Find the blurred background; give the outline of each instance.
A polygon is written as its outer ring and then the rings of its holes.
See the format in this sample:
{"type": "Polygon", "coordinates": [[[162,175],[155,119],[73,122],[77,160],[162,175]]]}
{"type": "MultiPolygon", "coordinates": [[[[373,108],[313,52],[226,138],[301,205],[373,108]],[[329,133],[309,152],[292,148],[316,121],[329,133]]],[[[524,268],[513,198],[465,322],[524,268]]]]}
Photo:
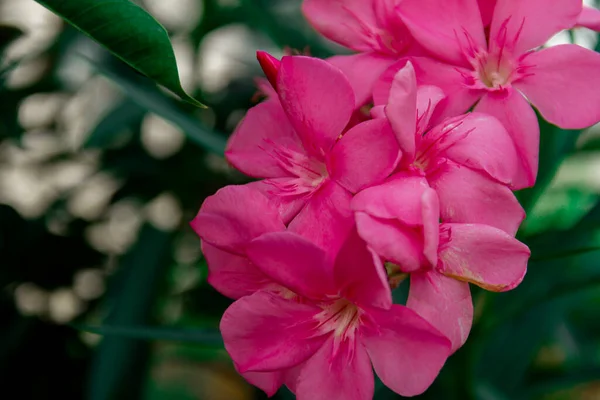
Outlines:
{"type": "MultiPolygon", "coordinates": [[[[180,103],[32,0],[0,0],[0,398],[45,399],[251,400],[267,398],[236,375],[217,332],[220,315],[231,302],[206,285],[206,269],[197,238],[188,225],[205,197],[224,185],[248,181],[228,166],[219,151],[247,109],[260,100],[254,80],[261,74],[254,56],[258,48],[280,57],[285,51],[307,52],[321,58],[344,51],[317,36],[302,18],[299,0],[137,0],[170,32],[184,88],[211,108],[200,109],[180,103]]],[[[449,360],[435,384],[420,399],[600,399],[600,250],[600,130],[597,126],[581,132],[565,131],[542,122],[541,171],[537,187],[518,194],[530,214],[518,237],[531,246],[533,255],[527,278],[518,289],[501,295],[474,291],[477,318],[469,342],[449,360]]],[[[583,28],[557,35],[548,45],[570,42],[598,49],[598,35],[583,28]]],[[[378,384],[376,399],[394,399],[399,397],[378,384]]],[[[408,289],[401,286],[394,295],[400,302],[408,289]]],[[[284,389],[276,398],[293,399],[284,389]]]]}

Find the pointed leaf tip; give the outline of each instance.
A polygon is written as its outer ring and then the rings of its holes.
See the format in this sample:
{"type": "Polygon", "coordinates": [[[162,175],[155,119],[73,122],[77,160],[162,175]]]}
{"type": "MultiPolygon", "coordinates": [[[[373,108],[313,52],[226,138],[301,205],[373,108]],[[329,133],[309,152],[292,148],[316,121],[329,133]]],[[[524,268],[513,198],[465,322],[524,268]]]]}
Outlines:
{"type": "Polygon", "coordinates": [[[129,0],[34,0],[59,16],[86,35],[103,46],[114,55],[144,75],[173,92],[185,101],[199,107],[207,108],[188,94],[183,88],[180,81],[174,51],[167,32],[163,26],[151,15],[141,7],[129,0]]]}

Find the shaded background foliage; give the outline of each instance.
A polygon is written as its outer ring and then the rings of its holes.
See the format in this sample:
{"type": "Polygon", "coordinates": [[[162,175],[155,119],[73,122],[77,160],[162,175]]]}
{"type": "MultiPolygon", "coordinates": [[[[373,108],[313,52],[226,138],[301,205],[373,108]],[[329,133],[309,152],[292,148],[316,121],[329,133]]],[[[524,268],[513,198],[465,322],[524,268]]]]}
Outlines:
{"type": "MultiPolygon", "coordinates": [[[[300,16],[300,0],[150,0],[138,1],[170,31],[184,90],[211,108],[201,109],[178,101],[32,0],[0,0],[0,251],[0,389],[2,398],[41,399],[171,399],[241,400],[266,398],[236,375],[221,344],[217,330],[219,318],[230,302],[206,284],[206,268],[197,239],[188,225],[204,198],[226,184],[247,182],[227,165],[220,152],[226,139],[249,107],[257,102],[254,78],[261,75],[253,54],[259,48],[280,56],[286,48],[323,57],[343,51],[318,37],[300,16]]],[[[600,399],[600,131],[595,127],[582,132],[566,132],[543,122],[539,185],[517,195],[530,214],[518,236],[532,247],[528,276],[520,287],[510,293],[494,294],[473,289],[477,317],[468,343],[450,359],[424,399],[600,399]]],[[[568,39],[589,47],[597,46],[596,34],[578,30],[552,39],[553,44],[568,39]]],[[[399,397],[378,384],[376,399],[394,399],[399,397]]],[[[407,296],[405,284],[393,294],[398,302],[407,296]]],[[[277,399],[294,398],[282,390],[277,399]]]]}

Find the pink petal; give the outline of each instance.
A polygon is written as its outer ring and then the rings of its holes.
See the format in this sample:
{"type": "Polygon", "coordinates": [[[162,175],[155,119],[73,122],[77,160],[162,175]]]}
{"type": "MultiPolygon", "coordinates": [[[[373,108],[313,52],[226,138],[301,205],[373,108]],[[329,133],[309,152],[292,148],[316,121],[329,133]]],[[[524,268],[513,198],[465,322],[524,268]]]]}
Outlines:
{"type": "Polygon", "coordinates": [[[417,97],[417,135],[422,136],[431,127],[430,123],[436,110],[438,105],[447,97],[442,90],[436,86],[426,85],[418,86],[417,97]]]}
{"type": "Polygon", "coordinates": [[[348,79],[353,88],[356,98],[356,105],[361,106],[369,102],[372,97],[373,88],[375,83],[379,77],[389,66],[395,62],[396,59],[376,53],[370,52],[353,55],[337,55],[326,60],[340,69],[348,79]]]}
{"type": "Polygon", "coordinates": [[[463,56],[464,50],[473,46],[485,49],[487,45],[479,9],[476,0],[458,0],[450,1],[428,0],[403,0],[399,6],[399,10],[401,18],[417,41],[439,58],[457,65],[468,66],[467,59],[463,56]]]}
{"type": "Polygon", "coordinates": [[[436,190],[440,203],[441,217],[444,222],[471,223],[486,224],[503,230],[511,235],[515,235],[521,223],[525,217],[525,212],[510,189],[505,185],[486,177],[479,172],[474,171],[469,168],[452,163],[448,163],[428,179],[432,187],[436,190]]]}
{"type": "Polygon", "coordinates": [[[241,373],[245,373],[249,371],[260,372],[273,371],[292,367],[311,357],[323,343],[325,339],[314,335],[315,322],[314,317],[320,310],[318,307],[299,303],[293,300],[288,300],[273,293],[260,291],[235,301],[225,312],[220,323],[220,328],[226,349],[241,373]]]}
{"type": "Polygon", "coordinates": [[[395,169],[400,159],[401,155],[396,139],[388,121],[384,119],[374,119],[360,124],[348,131],[333,148],[327,160],[327,166],[332,178],[351,192],[355,193],[367,187],[383,182],[395,169]]]}
{"type": "Polygon", "coordinates": [[[401,59],[387,68],[379,77],[379,78],[375,83],[373,89],[373,97],[374,107],[371,111],[378,108],[378,106],[386,106],[389,101],[391,87],[397,73],[404,68],[411,58],[406,57],[401,59]]]}
{"type": "Polygon", "coordinates": [[[351,204],[353,211],[361,211],[382,219],[398,219],[406,224],[414,226],[422,224],[421,205],[421,198],[423,194],[429,187],[426,178],[404,174],[396,174],[385,183],[377,186],[366,189],[357,194],[353,199],[351,204]]]}
{"type": "Polygon", "coordinates": [[[403,224],[396,220],[377,218],[363,212],[356,212],[355,218],[359,235],[368,243],[369,249],[387,261],[390,261],[397,265],[405,272],[411,272],[420,269],[422,264],[424,249],[424,243],[423,234],[419,229],[410,227],[403,224]]]}
{"type": "Polygon", "coordinates": [[[478,0],[478,3],[481,14],[483,26],[488,28],[491,23],[495,6],[496,4],[496,0],[478,0]]]}
{"type": "Polygon", "coordinates": [[[425,50],[415,41],[398,13],[398,4],[401,2],[397,0],[370,0],[373,4],[379,27],[378,35],[379,47],[379,51],[398,56],[406,55],[427,54],[425,50]]]}
{"type": "Polygon", "coordinates": [[[367,326],[361,330],[361,340],[366,348],[375,370],[383,383],[395,392],[403,396],[413,396],[423,393],[434,381],[450,353],[451,344],[449,340],[415,312],[404,306],[394,304],[390,310],[368,310],[368,315],[373,319],[374,327],[367,326]]]}
{"type": "MultiPolygon", "coordinates": [[[[451,117],[463,114],[473,106],[481,96],[482,92],[468,89],[462,76],[471,73],[468,69],[454,66],[426,57],[409,57],[410,60],[415,70],[418,86],[426,85],[440,88],[446,97],[437,108],[432,122],[436,123],[447,117],[451,117]]],[[[406,63],[408,59],[404,59],[390,67],[382,74],[379,80],[375,85],[373,95],[375,104],[386,104],[388,100],[391,86],[395,75],[406,63]]]]}
{"type": "Polygon", "coordinates": [[[387,309],[391,307],[392,303],[391,291],[388,282],[386,271],[379,258],[367,249],[367,244],[361,239],[356,231],[352,231],[348,238],[342,247],[335,261],[334,270],[334,276],[337,287],[341,288],[341,295],[345,298],[350,300],[354,303],[359,305],[372,306],[387,309]]]}
{"type": "Polygon", "coordinates": [[[202,252],[207,261],[208,267],[208,283],[225,296],[235,299],[248,295],[262,289],[274,288],[278,286],[273,280],[268,277],[245,257],[232,254],[221,250],[204,242],[202,245],[202,252]]]}
{"type": "Polygon", "coordinates": [[[278,101],[268,100],[250,109],[243,120],[229,139],[225,153],[227,159],[233,166],[247,175],[260,178],[269,178],[289,176],[288,172],[280,165],[277,158],[272,155],[269,150],[275,146],[282,147],[300,153],[305,152],[299,139],[278,101]]]}
{"type": "Polygon", "coordinates": [[[282,193],[277,187],[277,185],[283,185],[291,179],[294,178],[275,178],[257,181],[246,184],[246,186],[249,186],[259,191],[269,199],[271,205],[277,208],[279,214],[284,224],[288,224],[302,209],[305,205],[309,197],[303,195],[297,196],[289,196],[282,193]]]}
{"type": "Polygon", "coordinates": [[[508,88],[506,92],[497,94],[491,93],[483,97],[476,107],[475,111],[493,116],[501,122],[514,142],[519,159],[519,165],[511,186],[515,190],[533,186],[537,175],[539,158],[539,138],[540,132],[537,118],[533,110],[525,98],[518,91],[508,88]]]}
{"type": "Polygon", "coordinates": [[[519,55],[544,44],[550,37],[562,30],[573,28],[582,9],[582,0],[554,0],[550,8],[546,0],[498,0],[494,12],[490,32],[490,40],[491,46],[505,41],[501,38],[506,37],[507,45],[514,54],[519,55]]]}
{"type": "Polygon", "coordinates": [[[476,224],[465,224],[445,223],[440,226],[440,241],[439,260],[437,270],[444,275],[460,280],[473,283],[485,289],[493,291],[506,291],[514,288],[522,281],[527,269],[527,263],[530,253],[528,247],[503,231],[486,225],[476,224]]]}
{"type": "Polygon", "coordinates": [[[473,317],[473,306],[468,283],[446,277],[434,271],[415,273],[411,274],[410,288],[407,305],[432,324],[441,332],[449,338],[452,343],[452,353],[461,347],[466,341],[471,328],[473,317]]]}
{"type": "Polygon", "coordinates": [[[482,91],[467,89],[464,75],[468,74],[470,70],[442,63],[431,58],[421,57],[414,57],[410,59],[414,66],[419,86],[426,85],[430,85],[438,87],[442,90],[446,97],[439,105],[434,115],[436,119],[431,123],[438,122],[448,117],[452,117],[463,114],[469,110],[481,97],[482,91]]]}
{"type": "Polygon", "coordinates": [[[504,183],[510,183],[515,176],[518,166],[518,160],[513,141],[504,127],[496,118],[480,113],[470,113],[463,117],[448,120],[433,129],[425,135],[421,147],[427,148],[431,146],[431,151],[436,151],[439,157],[446,157],[458,163],[483,172],[493,178],[504,183]]]}
{"type": "Polygon", "coordinates": [[[314,28],[326,37],[342,45],[360,52],[366,52],[378,48],[376,37],[378,28],[372,2],[361,0],[305,0],[302,5],[302,10],[305,16],[314,28]]]}
{"type": "Polygon", "coordinates": [[[334,399],[355,400],[372,400],[374,393],[374,379],[371,364],[366,351],[362,345],[355,340],[343,341],[336,353],[334,353],[333,338],[328,341],[307,361],[302,369],[298,378],[296,392],[298,400],[330,400],[334,399]]]}
{"type": "Polygon", "coordinates": [[[584,27],[597,31],[600,31],[600,10],[593,7],[588,7],[584,6],[581,13],[578,18],[577,22],[577,26],[584,27]]]}
{"type": "Polygon", "coordinates": [[[348,80],[339,69],[323,60],[302,56],[287,56],[282,58],[278,79],[278,90],[281,103],[293,126],[307,149],[314,155],[320,155],[330,150],[336,140],[348,123],[355,107],[355,101],[353,91],[348,80]]]}
{"type": "Polygon", "coordinates": [[[600,121],[600,74],[600,54],[576,45],[566,44],[547,48],[531,54],[525,59],[525,63],[535,65],[527,72],[531,74],[515,84],[539,111],[545,119],[554,124],[567,129],[580,129],[588,127],[600,121]]]}
{"type": "Polygon", "coordinates": [[[246,372],[241,374],[249,383],[261,389],[270,397],[276,394],[276,393],[283,384],[285,375],[284,371],[275,371],[273,372],[246,372]]]}
{"type": "Polygon", "coordinates": [[[258,191],[247,186],[227,186],[205,200],[197,215],[190,224],[197,234],[206,242],[221,249],[235,254],[244,255],[244,247],[251,240],[266,232],[280,231],[285,229],[277,211],[263,194],[258,191]]]}
{"type": "Polygon", "coordinates": [[[350,209],[350,203],[352,196],[348,191],[335,182],[329,181],[322,186],[310,199],[302,210],[294,220],[288,226],[289,231],[297,233],[324,249],[326,249],[329,257],[333,260],[354,225],[353,215],[350,209]]]}
{"type": "Polygon", "coordinates": [[[390,91],[389,98],[385,107],[385,113],[397,138],[400,148],[404,155],[410,159],[414,156],[415,148],[415,140],[417,117],[417,83],[414,69],[409,60],[404,67],[397,72],[393,79],[390,91]]]}
{"type": "Polygon", "coordinates": [[[263,51],[257,51],[257,59],[267,79],[273,88],[277,91],[277,77],[280,66],[280,61],[268,53],[263,51]]]}
{"type": "Polygon", "coordinates": [[[247,247],[248,258],[266,275],[281,285],[302,296],[314,299],[322,299],[327,295],[336,293],[333,276],[333,265],[327,258],[326,252],[311,242],[294,233],[287,232],[277,232],[263,235],[251,242],[247,247]]]}
{"type": "Polygon", "coordinates": [[[439,200],[434,189],[428,188],[423,194],[421,198],[421,203],[423,226],[423,233],[424,241],[423,252],[430,265],[433,266],[437,264],[437,257],[439,242],[439,227],[440,213],[439,200]]]}
{"type": "Polygon", "coordinates": [[[284,383],[291,392],[295,394],[298,388],[296,388],[299,375],[306,361],[299,364],[285,371],[284,378],[284,383]]]}

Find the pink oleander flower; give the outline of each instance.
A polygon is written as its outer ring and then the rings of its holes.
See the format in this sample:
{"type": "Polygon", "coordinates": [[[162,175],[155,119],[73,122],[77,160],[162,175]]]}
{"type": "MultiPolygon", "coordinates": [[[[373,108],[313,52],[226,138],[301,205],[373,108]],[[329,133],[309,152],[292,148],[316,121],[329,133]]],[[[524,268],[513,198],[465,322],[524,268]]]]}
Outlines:
{"type": "Polygon", "coordinates": [[[363,105],[370,99],[373,85],[382,72],[401,57],[407,55],[423,54],[421,47],[415,42],[410,33],[400,19],[396,9],[401,0],[304,0],[302,8],[305,16],[315,29],[326,37],[338,43],[359,53],[354,55],[346,56],[335,56],[327,60],[342,70],[348,77],[356,93],[357,106],[363,105]]]}
{"type": "Polygon", "coordinates": [[[262,193],[248,185],[242,186],[227,186],[205,200],[195,218],[191,221],[190,225],[202,240],[202,252],[207,261],[208,269],[208,283],[223,295],[235,299],[251,294],[262,289],[269,289],[278,290],[279,286],[266,276],[250,262],[246,254],[246,248],[250,241],[263,234],[273,232],[284,231],[286,228],[276,209],[262,193]]]}
{"type": "MultiPolygon", "coordinates": [[[[525,212],[508,186],[518,166],[518,159],[511,138],[498,120],[486,114],[472,113],[448,119],[433,127],[430,121],[437,105],[445,97],[440,89],[432,86],[418,87],[413,66],[409,62],[395,76],[390,89],[384,93],[374,92],[375,104],[385,104],[375,106],[371,113],[388,118],[404,155],[397,170],[412,175],[425,177],[429,185],[436,190],[441,205],[441,217],[444,222],[465,222],[492,225],[514,236],[525,216],[525,212]]],[[[381,189],[381,197],[387,196],[385,189],[381,189]]]]}
{"type": "MultiPolygon", "coordinates": [[[[560,45],[536,51],[531,50],[543,45],[554,33],[574,27],[582,10],[582,0],[556,0],[550,8],[545,0],[498,0],[493,11],[489,35],[487,39],[477,0],[403,0],[397,8],[404,23],[419,42],[441,61],[424,57],[411,57],[420,84],[439,86],[446,95],[445,110],[439,117],[460,115],[475,105],[475,110],[496,117],[504,124],[514,141],[520,158],[520,169],[513,182],[513,188],[517,189],[533,185],[537,174],[539,146],[539,128],[536,116],[529,102],[535,106],[546,120],[563,128],[580,129],[594,124],[600,120],[600,74],[600,54],[575,45],[560,45]]],[[[403,63],[384,73],[383,81],[390,80],[403,63]]]]}
{"type": "Polygon", "coordinates": [[[368,186],[382,182],[392,172],[399,160],[400,154],[394,135],[386,120],[370,120],[348,128],[355,109],[354,95],[346,77],[335,67],[322,60],[301,56],[284,56],[280,62],[260,51],[259,58],[269,80],[276,90],[278,96],[258,105],[250,110],[230,139],[225,153],[228,161],[245,174],[264,180],[251,184],[262,192],[276,205],[289,228],[321,245],[331,247],[351,229],[354,221],[349,206],[352,194],[368,186]]]}
{"type": "Polygon", "coordinates": [[[262,374],[270,395],[284,383],[297,395],[298,400],[372,400],[374,389],[373,367],[383,383],[398,393],[409,396],[421,393],[434,381],[450,352],[450,341],[416,313],[404,306],[392,305],[391,294],[383,266],[368,252],[364,243],[354,232],[348,238],[333,262],[320,247],[291,232],[267,233],[253,240],[247,247],[248,256],[264,273],[290,291],[286,296],[267,291],[260,291],[238,300],[227,309],[221,321],[221,330],[226,348],[238,370],[244,373],[262,374]]]}
{"type": "Polygon", "coordinates": [[[491,291],[505,291],[516,287],[524,278],[530,253],[527,247],[502,230],[483,224],[439,223],[439,206],[436,192],[430,188],[425,178],[399,174],[392,177],[384,184],[367,189],[356,195],[352,202],[359,234],[367,243],[370,250],[382,257],[391,273],[410,274],[410,288],[407,306],[429,321],[452,341],[453,352],[463,345],[467,338],[472,322],[473,308],[469,287],[469,282],[491,291]]]}

